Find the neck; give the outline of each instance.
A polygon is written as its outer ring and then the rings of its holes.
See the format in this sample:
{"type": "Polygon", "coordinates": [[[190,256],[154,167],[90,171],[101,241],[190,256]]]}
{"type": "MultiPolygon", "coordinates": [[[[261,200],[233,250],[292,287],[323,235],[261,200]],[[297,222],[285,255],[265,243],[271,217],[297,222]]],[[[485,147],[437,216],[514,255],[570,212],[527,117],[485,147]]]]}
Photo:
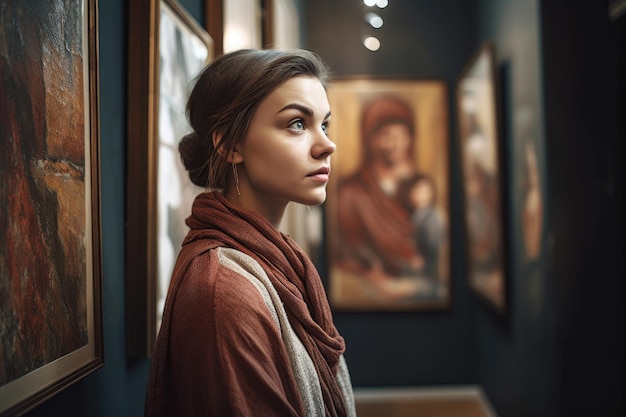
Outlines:
{"type": "Polygon", "coordinates": [[[267,219],[276,229],[278,229],[283,218],[286,209],[287,203],[278,202],[270,203],[253,198],[254,194],[249,188],[241,185],[240,183],[240,193],[238,193],[234,186],[227,186],[223,192],[223,196],[232,204],[245,210],[253,211],[257,212],[267,219]]]}

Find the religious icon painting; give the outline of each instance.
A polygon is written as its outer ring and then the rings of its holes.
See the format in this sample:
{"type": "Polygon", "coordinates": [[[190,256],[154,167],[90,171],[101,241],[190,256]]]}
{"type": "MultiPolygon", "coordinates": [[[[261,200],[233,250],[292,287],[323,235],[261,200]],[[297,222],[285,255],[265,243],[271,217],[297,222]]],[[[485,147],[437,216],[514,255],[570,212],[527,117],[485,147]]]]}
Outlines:
{"type": "Polygon", "coordinates": [[[333,115],[329,135],[337,144],[325,207],[328,256],[329,296],[332,308],[344,310],[388,310],[392,311],[445,309],[450,306],[448,111],[446,83],[436,80],[351,78],[333,80],[327,91],[333,115]]]}

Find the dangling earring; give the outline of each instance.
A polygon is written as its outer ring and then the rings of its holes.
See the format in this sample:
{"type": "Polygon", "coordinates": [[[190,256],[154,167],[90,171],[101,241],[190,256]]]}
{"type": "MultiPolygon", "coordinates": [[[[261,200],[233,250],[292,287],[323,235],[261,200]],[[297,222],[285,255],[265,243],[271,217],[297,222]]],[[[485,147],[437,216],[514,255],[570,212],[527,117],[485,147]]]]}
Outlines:
{"type": "Polygon", "coordinates": [[[230,164],[232,165],[234,179],[237,192],[238,196],[240,196],[239,182],[238,173],[235,163],[234,162],[230,164]]]}

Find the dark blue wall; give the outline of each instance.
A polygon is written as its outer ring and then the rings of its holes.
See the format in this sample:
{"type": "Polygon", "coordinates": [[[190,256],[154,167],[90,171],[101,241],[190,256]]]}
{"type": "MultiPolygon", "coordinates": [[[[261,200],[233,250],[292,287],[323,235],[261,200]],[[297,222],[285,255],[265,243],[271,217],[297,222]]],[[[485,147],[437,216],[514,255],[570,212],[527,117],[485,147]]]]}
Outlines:
{"type": "Polygon", "coordinates": [[[626,11],[615,21],[609,19],[607,2],[548,0],[541,2],[542,57],[544,64],[544,92],[548,164],[553,167],[549,175],[551,232],[552,242],[548,273],[553,286],[551,301],[554,305],[557,369],[559,388],[557,410],[559,416],[611,416],[624,415],[624,276],[624,144],[626,140],[626,11]]]}

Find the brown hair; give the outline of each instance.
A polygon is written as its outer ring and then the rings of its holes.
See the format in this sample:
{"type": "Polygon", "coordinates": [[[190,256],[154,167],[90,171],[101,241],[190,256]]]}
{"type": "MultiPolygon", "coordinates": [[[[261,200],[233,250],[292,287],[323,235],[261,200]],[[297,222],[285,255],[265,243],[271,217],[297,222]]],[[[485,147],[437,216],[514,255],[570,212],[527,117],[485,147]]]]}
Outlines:
{"type": "Polygon", "coordinates": [[[198,76],[187,102],[187,116],[193,131],[184,137],[179,144],[180,156],[192,182],[198,186],[221,190],[225,187],[229,163],[220,155],[230,155],[245,137],[251,120],[260,103],[273,91],[284,82],[295,76],[304,75],[316,77],[326,87],[329,75],[327,67],[317,55],[309,51],[303,50],[284,51],[274,50],[244,49],[220,56],[207,66],[198,76]],[[220,142],[214,147],[213,137],[215,134],[222,135],[220,142]]]}

